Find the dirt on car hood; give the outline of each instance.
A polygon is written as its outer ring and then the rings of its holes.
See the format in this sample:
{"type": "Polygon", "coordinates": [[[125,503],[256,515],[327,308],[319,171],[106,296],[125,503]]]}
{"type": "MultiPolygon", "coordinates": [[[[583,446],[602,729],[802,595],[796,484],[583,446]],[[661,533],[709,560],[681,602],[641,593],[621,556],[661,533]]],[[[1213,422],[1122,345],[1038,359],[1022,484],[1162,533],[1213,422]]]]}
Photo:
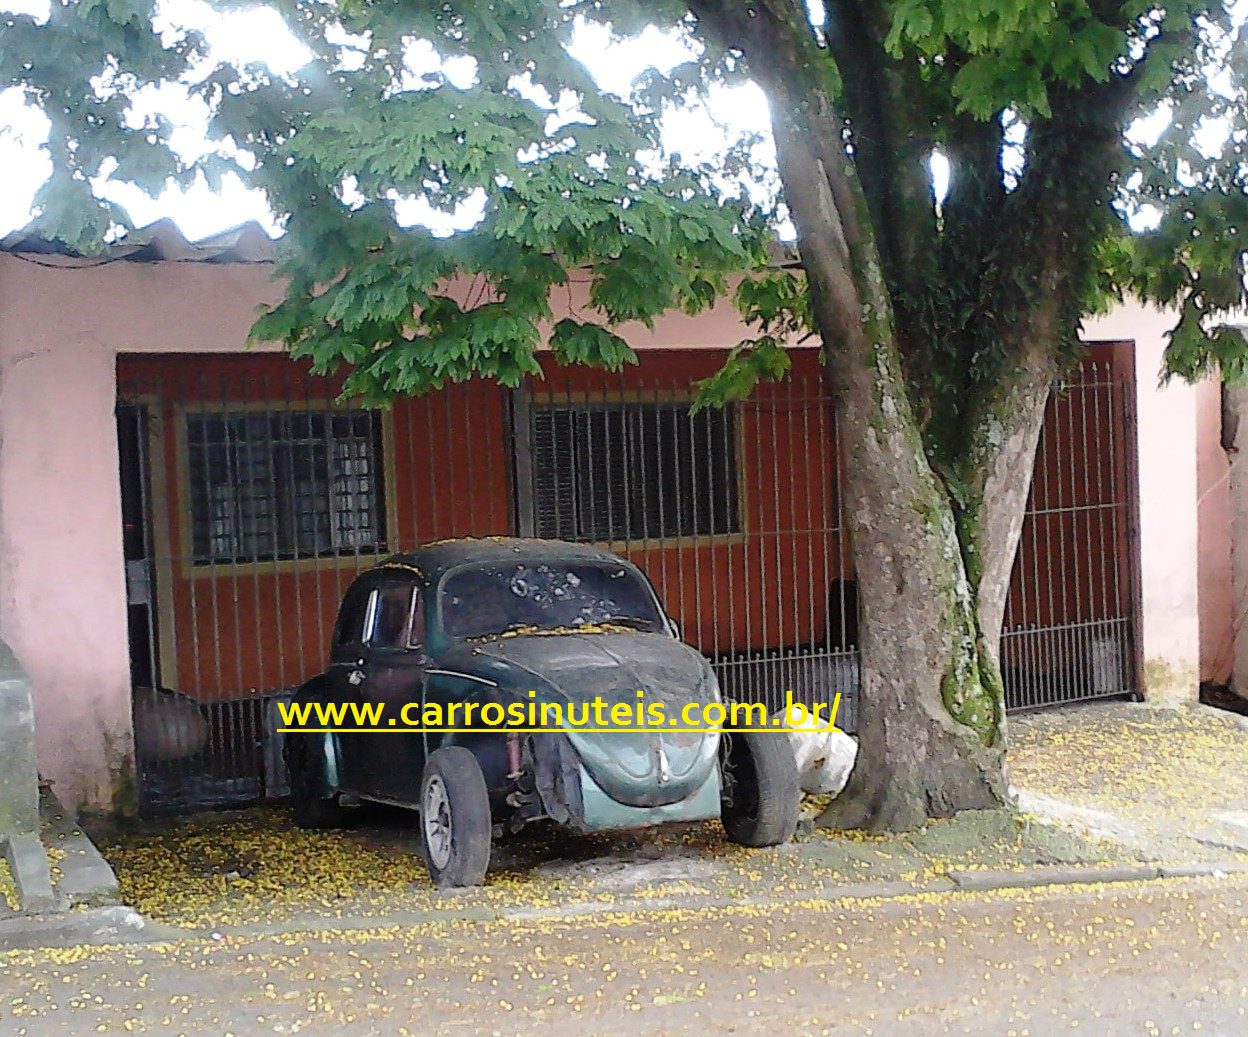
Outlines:
{"type": "MultiPolygon", "coordinates": [[[[501,637],[472,644],[471,655],[478,669],[487,659],[489,677],[521,697],[534,690],[539,701],[559,702],[579,720],[585,705],[598,699],[607,711],[616,702],[635,707],[640,700],[644,704],[662,703],[666,719],[682,727],[681,711],[687,703],[710,703],[719,698],[708,661],[691,647],[666,635],[635,632],[584,633],[579,632],[501,637]]],[[[598,725],[565,724],[566,736],[594,780],[617,802],[639,806],[664,805],[682,800],[703,786],[716,762],[718,734],[673,730],[635,732],[597,729],[598,725]]]]}

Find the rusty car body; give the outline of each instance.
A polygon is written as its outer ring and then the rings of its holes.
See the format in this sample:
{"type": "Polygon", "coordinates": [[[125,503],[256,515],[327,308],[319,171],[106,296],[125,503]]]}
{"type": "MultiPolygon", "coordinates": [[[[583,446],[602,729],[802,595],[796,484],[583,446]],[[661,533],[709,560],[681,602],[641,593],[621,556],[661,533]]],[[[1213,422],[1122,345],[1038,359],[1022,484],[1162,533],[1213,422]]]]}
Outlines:
{"type": "Polygon", "coordinates": [[[443,541],[391,558],[360,575],[345,592],[326,671],[300,688],[295,701],[367,704],[388,718],[381,730],[321,731],[288,735],[287,750],[296,820],[310,828],[340,824],[350,807],[366,799],[420,811],[421,849],[438,885],[471,885],[484,880],[492,838],[545,818],[581,831],[636,829],[670,822],[721,819],[730,838],[756,846],[787,840],[796,825],[798,802],[796,766],[784,735],[752,732],[728,736],[717,731],[617,730],[569,724],[519,733],[472,726],[417,731],[393,719],[429,705],[558,703],[564,710],[594,700],[606,703],[662,702],[668,716],[678,716],[684,705],[719,702],[719,688],[709,660],[681,640],[649,581],[635,565],[600,548],[556,541],[497,537],[443,541]]]}

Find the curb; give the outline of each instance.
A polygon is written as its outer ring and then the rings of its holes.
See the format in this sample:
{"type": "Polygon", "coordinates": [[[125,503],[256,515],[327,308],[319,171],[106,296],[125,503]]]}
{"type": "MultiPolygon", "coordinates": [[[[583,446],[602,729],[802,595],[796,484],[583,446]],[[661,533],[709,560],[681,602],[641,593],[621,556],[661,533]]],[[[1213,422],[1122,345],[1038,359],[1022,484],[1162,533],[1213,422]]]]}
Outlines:
{"type": "Polygon", "coordinates": [[[1158,868],[1158,878],[1226,877],[1248,873],[1248,862],[1234,861],[1217,863],[1195,863],[1183,865],[1163,865],[1158,868]]]}
{"type": "Polygon", "coordinates": [[[300,933],[315,934],[329,928],[338,931],[400,929],[442,924],[461,925],[589,919],[623,912],[640,913],[679,910],[695,911],[734,908],[778,909],[813,901],[832,903],[869,900],[881,904],[930,895],[986,893],[1003,890],[1088,887],[1165,879],[1232,878],[1248,875],[1248,862],[1227,862],[1087,867],[1067,866],[1040,867],[1019,871],[1001,869],[955,870],[922,885],[901,881],[866,882],[784,896],[722,896],[591,901],[544,908],[397,911],[387,915],[354,918],[306,916],[284,922],[271,922],[206,929],[190,929],[153,922],[125,906],[101,907],[62,913],[0,918],[0,950],[51,948],[89,944],[207,942],[229,937],[264,939],[300,933]]]}
{"type": "Polygon", "coordinates": [[[89,944],[109,944],[147,942],[160,937],[147,931],[149,923],[130,907],[113,906],[65,913],[22,916],[0,919],[0,946],[5,951],[29,949],[42,949],[89,944]]]}
{"type": "Polygon", "coordinates": [[[980,892],[998,889],[1025,888],[1059,885],[1079,885],[1138,881],[1159,878],[1159,868],[1153,865],[1110,867],[1082,867],[1059,866],[1034,868],[1024,871],[1002,870],[951,870],[948,875],[959,890],[980,892]]]}
{"type": "Polygon", "coordinates": [[[1165,878],[1225,877],[1248,873],[1248,863],[1235,862],[1195,863],[1176,865],[1135,865],[1096,867],[1061,866],[1034,868],[1025,871],[997,870],[952,870],[947,874],[958,890],[980,892],[1003,889],[1051,886],[1104,884],[1144,881],[1165,878]]]}
{"type": "Polygon", "coordinates": [[[76,814],[64,807],[50,787],[41,788],[40,803],[43,841],[48,848],[59,851],[57,867],[59,874],[56,884],[56,892],[65,906],[105,906],[117,903],[120,895],[118,881],[113,870],[83,829],[76,814]]]}
{"type": "Polygon", "coordinates": [[[37,835],[22,833],[15,833],[8,836],[4,845],[4,855],[10,869],[19,900],[19,911],[29,914],[50,911],[57,905],[52,885],[50,867],[44,847],[37,835]]]}
{"type": "Polygon", "coordinates": [[[680,899],[671,897],[621,900],[610,902],[584,902],[563,907],[529,908],[493,913],[491,920],[524,922],[564,918],[589,917],[626,911],[697,909],[714,909],[741,906],[768,908],[779,907],[812,900],[840,901],[845,900],[891,900],[918,894],[951,892],[955,887],[952,882],[937,880],[924,886],[919,886],[903,881],[858,883],[822,892],[811,891],[783,897],[753,896],[726,896],[680,899]]]}
{"type": "Polygon", "coordinates": [[[1088,886],[1168,879],[1201,878],[1227,878],[1248,874],[1248,863],[1232,862],[1102,867],[1057,866],[1017,871],[1000,870],[954,871],[921,885],[900,881],[867,882],[783,896],[723,896],[620,899],[608,902],[586,901],[553,907],[488,910],[484,909],[405,911],[374,917],[321,919],[313,917],[288,922],[223,927],[217,932],[177,930],[182,938],[216,939],[222,936],[252,936],[260,938],[301,932],[314,933],[328,924],[342,931],[411,927],[426,925],[574,920],[626,912],[682,910],[697,911],[738,907],[779,908],[816,900],[828,902],[870,900],[885,903],[911,897],[956,893],[973,893],[1012,889],[1088,886]]]}

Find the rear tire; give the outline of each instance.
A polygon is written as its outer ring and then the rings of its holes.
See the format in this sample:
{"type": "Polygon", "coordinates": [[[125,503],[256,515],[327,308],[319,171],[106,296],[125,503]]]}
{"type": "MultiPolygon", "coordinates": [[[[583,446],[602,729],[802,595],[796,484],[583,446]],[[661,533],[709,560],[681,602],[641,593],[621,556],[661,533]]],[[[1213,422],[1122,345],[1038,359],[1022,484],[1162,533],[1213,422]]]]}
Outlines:
{"type": "Polygon", "coordinates": [[[721,820],[729,841],[752,847],[773,846],[790,840],[796,830],[800,811],[800,787],[798,770],[788,738],[782,733],[749,731],[732,734],[723,762],[723,801],[721,807],[721,820]]]}
{"type": "Polygon", "coordinates": [[[325,795],[326,786],[323,735],[287,734],[284,749],[289,777],[291,807],[296,825],[304,829],[332,829],[346,827],[349,812],[339,804],[336,795],[325,795]]]}
{"type": "Polygon", "coordinates": [[[493,829],[488,789],[479,763],[471,751],[458,745],[437,749],[427,760],[422,778],[420,827],[422,852],[432,880],[438,888],[473,886],[483,883],[490,860],[493,829]]]}

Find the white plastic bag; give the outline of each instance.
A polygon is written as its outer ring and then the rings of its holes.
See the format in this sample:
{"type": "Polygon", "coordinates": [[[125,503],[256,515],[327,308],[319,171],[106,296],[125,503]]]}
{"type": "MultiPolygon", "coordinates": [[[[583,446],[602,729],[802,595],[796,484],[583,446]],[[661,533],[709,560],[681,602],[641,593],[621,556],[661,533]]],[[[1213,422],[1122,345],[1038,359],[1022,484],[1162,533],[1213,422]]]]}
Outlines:
{"type": "Polygon", "coordinates": [[[801,788],[804,792],[837,795],[844,789],[854,765],[858,749],[856,739],[841,730],[826,731],[827,720],[817,720],[808,713],[789,707],[785,723],[798,767],[801,788]]]}

